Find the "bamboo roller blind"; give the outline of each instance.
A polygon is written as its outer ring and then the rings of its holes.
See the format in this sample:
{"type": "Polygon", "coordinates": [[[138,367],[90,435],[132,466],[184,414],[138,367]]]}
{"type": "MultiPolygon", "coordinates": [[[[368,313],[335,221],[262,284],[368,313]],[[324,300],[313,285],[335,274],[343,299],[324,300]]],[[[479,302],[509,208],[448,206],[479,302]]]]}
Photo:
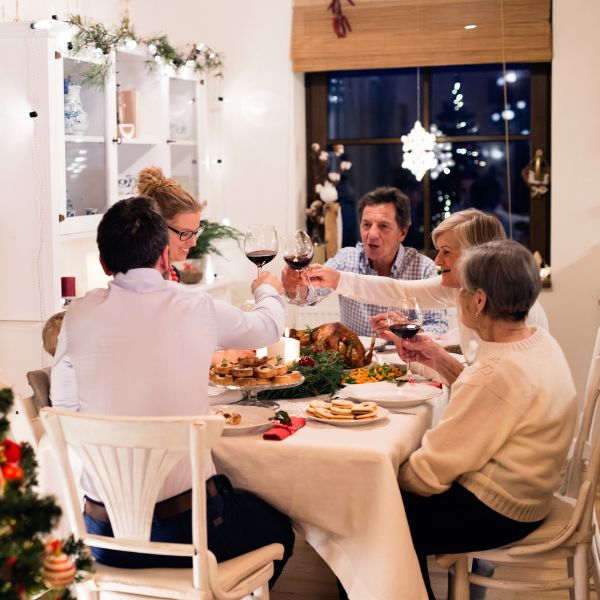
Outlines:
{"type": "MultiPolygon", "coordinates": [[[[468,64],[501,63],[502,57],[501,0],[355,0],[355,7],[343,0],[342,7],[345,16],[349,19],[352,29],[345,38],[337,38],[332,28],[332,13],[326,10],[329,0],[294,0],[291,48],[293,71],[300,72],[468,64]],[[466,24],[477,24],[477,29],[464,30],[466,24]]],[[[551,60],[550,0],[504,0],[504,41],[506,62],[546,62],[551,60]]]]}

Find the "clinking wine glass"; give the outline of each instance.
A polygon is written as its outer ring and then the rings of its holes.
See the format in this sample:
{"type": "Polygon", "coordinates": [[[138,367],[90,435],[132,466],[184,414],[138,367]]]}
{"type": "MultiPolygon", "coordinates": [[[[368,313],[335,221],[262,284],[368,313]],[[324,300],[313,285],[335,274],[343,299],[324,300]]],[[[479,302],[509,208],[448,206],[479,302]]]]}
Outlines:
{"type": "Polygon", "coordinates": [[[260,275],[262,267],[275,258],[278,250],[278,242],[277,233],[274,227],[270,225],[260,224],[252,224],[247,230],[244,241],[244,251],[248,259],[257,266],[258,276],[260,275]]]}
{"type": "MultiPolygon", "coordinates": [[[[387,321],[390,331],[396,335],[404,339],[412,337],[419,332],[423,324],[423,314],[421,309],[415,298],[410,297],[389,306],[387,310],[387,321]]],[[[410,361],[407,361],[407,376],[411,375],[410,366],[410,361]]]]}
{"type": "MultiPolygon", "coordinates": [[[[314,249],[312,241],[306,232],[302,230],[298,230],[293,233],[287,235],[284,241],[283,248],[284,260],[290,268],[301,273],[305,273],[307,267],[314,256],[314,249]]],[[[292,302],[296,304],[309,304],[315,301],[316,296],[314,288],[308,279],[307,294],[305,298],[301,297],[300,291],[303,286],[298,286],[295,296],[292,302]]]]}

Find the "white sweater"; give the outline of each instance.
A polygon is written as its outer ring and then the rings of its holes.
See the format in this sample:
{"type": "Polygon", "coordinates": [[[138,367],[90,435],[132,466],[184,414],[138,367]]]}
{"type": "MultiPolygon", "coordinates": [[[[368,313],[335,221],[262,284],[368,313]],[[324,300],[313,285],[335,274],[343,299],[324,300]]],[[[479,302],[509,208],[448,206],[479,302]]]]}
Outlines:
{"type": "MultiPolygon", "coordinates": [[[[390,278],[344,272],[340,272],[340,279],[335,291],[340,295],[362,302],[367,302],[383,305],[389,305],[399,298],[415,297],[421,308],[444,308],[456,305],[458,313],[458,329],[461,349],[467,363],[471,363],[475,358],[477,351],[477,347],[481,340],[475,331],[465,326],[460,317],[460,308],[457,301],[458,289],[441,286],[441,276],[419,280],[396,280],[390,278]]],[[[532,327],[538,327],[549,330],[548,321],[540,302],[536,301],[529,314],[526,323],[532,327]]]]}
{"type": "Polygon", "coordinates": [[[528,339],[511,343],[480,342],[477,361],[464,370],[452,387],[449,402],[437,426],[426,433],[421,446],[400,469],[399,480],[402,488],[426,496],[443,492],[456,480],[475,495],[486,505],[509,518],[524,522],[537,521],[547,516],[574,431],[577,409],[574,384],[564,355],[557,342],[544,329],[537,329],[528,339]]]}

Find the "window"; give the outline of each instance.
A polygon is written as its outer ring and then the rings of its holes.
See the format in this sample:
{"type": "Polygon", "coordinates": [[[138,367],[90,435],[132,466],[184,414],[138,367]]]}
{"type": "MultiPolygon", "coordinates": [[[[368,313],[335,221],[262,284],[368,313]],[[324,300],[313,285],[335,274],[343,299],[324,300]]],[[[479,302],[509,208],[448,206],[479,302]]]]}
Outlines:
{"type": "Polygon", "coordinates": [[[504,112],[504,83],[501,65],[485,65],[333,72],[307,74],[307,133],[309,142],[316,141],[329,148],[342,143],[352,166],[350,176],[356,202],[369,190],[382,185],[395,185],[410,196],[413,212],[413,224],[405,243],[425,251],[432,251],[431,230],[449,213],[469,207],[475,207],[498,216],[514,239],[540,252],[549,263],[549,196],[532,198],[521,174],[538,147],[548,156],[549,142],[549,64],[513,64],[506,67],[507,110],[504,112]],[[427,130],[432,125],[439,131],[438,144],[447,162],[418,182],[411,172],[402,167],[402,146],[400,137],[411,130],[418,117],[427,130]],[[508,161],[506,155],[505,122],[508,127],[508,161]],[[510,205],[507,182],[507,163],[510,175],[510,205]]]}

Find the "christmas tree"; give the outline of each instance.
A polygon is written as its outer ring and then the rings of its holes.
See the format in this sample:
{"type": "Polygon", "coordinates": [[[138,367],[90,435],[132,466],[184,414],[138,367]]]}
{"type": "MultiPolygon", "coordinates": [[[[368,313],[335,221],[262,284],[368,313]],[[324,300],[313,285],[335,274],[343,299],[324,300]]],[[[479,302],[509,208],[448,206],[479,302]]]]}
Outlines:
{"type": "Polygon", "coordinates": [[[92,561],[82,542],[70,537],[64,541],[51,539],[50,533],[62,513],[52,496],[40,497],[35,491],[37,466],[33,450],[29,444],[18,444],[6,437],[9,427],[7,415],[13,403],[13,390],[0,384],[0,599],[21,600],[47,592],[45,598],[66,600],[73,597],[67,588],[70,584],[84,577],[84,572],[91,570],[92,561]]]}

